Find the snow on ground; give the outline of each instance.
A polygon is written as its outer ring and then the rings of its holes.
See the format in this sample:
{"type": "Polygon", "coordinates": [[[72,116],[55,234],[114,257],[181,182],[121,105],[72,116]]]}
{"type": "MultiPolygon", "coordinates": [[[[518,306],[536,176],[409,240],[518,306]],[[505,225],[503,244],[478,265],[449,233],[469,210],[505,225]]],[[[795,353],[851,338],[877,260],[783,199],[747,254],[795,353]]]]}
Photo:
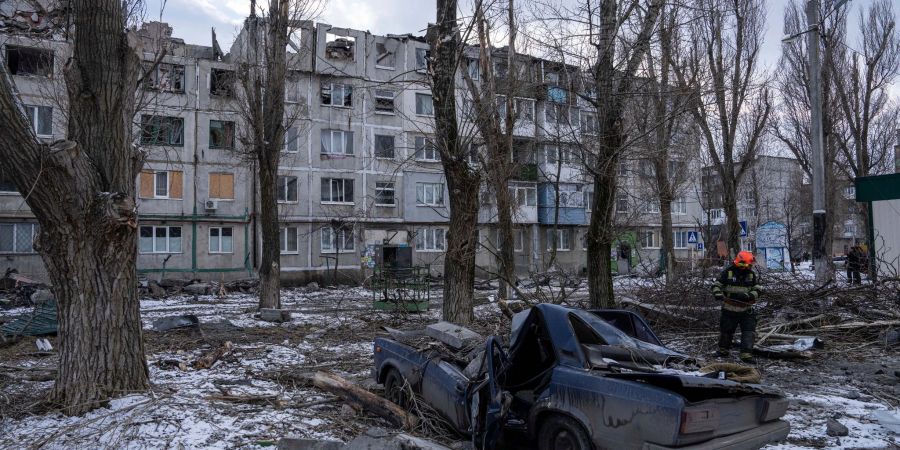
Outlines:
{"type": "MultiPolygon", "coordinates": [[[[0,449],[38,448],[55,449],[80,448],[263,448],[285,436],[347,440],[374,426],[388,426],[373,416],[348,412],[339,401],[291,376],[327,369],[369,388],[376,388],[371,378],[373,338],[382,326],[411,329],[438,320],[440,291],[431,292],[432,310],[421,314],[393,313],[372,311],[372,293],[361,288],[316,290],[296,289],[283,291],[284,308],[295,311],[291,321],[280,325],[255,318],[256,297],[237,293],[221,298],[214,296],[176,296],[165,299],[143,299],[141,305],[152,392],[125,396],[81,417],[66,417],[54,412],[10,414],[12,409],[39,402],[52,382],[30,382],[0,383],[0,449]],[[191,329],[160,332],[152,330],[153,320],[179,314],[195,314],[201,321],[200,331],[191,329]],[[190,366],[195,359],[226,341],[232,341],[233,351],[209,369],[197,370],[190,366]],[[255,403],[230,402],[227,398],[258,398],[255,403]]],[[[875,372],[877,366],[856,370],[852,363],[835,363],[831,360],[847,356],[822,352],[822,359],[802,363],[760,362],[765,381],[786,391],[792,402],[787,418],[793,428],[788,441],[769,448],[780,450],[799,448],[897,448],[900,438],[875,421],[870,414],[880,410],[900,414],[886,392],[876,385],[875,375],[858,375],[875,372]],[[825,434],[825,421],[833,415],[850,429],[850,437],[830,437],[825,434]]],[[[32,341],[26,340],[0,353],[3,364],[25,367],[55,367],[55,356],[39,358],[28,355],[34,350],[32,341]]],[[[501,334],[504,326],[497,305],[487,302],[476,307],[476,317],[482,327],[501,334]]],[[[900,358],[895,351],[886,355],[872,355],[865,358],[883,361],[887,377],[900,367],[900,358]]],[[[626,289],[641,279],[616,277],[617,289],[626,289]]],[[[678,342],[673,335],[664,341],[678,342]]]]}

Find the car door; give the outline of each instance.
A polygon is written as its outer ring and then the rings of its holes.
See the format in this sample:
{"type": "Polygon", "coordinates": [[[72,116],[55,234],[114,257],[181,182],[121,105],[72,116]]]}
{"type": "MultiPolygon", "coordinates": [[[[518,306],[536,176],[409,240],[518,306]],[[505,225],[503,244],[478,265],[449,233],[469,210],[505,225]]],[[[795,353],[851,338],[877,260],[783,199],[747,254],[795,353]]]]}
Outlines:
{"type": "Polygon", "coordinates": [[[487,341],[485,351],[485,378],[473,388],[470,402],[471,422],[473,426],[472,439],[476,448],[485,449],[491,449],[495,447],[502,433],[505,418],[512,396],[507,392],[503,391],[499,381],[510,366],[509,360],[498,339],[492,335],[487,341]]]}

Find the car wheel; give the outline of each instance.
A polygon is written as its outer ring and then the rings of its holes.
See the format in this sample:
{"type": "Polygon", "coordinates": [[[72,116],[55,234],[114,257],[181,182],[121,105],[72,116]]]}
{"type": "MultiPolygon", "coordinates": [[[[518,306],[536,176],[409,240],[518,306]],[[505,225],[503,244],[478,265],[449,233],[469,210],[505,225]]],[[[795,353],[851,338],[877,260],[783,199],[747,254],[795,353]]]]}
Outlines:
{"type": "Polygon", "coordinates": [[[389,368],[385,378],[385,394],[387,399],[396,404],[402,407],[406,407],[408,404],[408,394],[404,389],[405,383],[404,379],[397,369],[393,368],[389,368]]]}
{"type": "Polygon", "coordinates": [[[579,423],[568,417],[560,415],[553,415],[546,418],[540,426],[538,437],[538,448],[542,450],[591,450],[592,446],[591,442],[586,433],[579,423]]]}

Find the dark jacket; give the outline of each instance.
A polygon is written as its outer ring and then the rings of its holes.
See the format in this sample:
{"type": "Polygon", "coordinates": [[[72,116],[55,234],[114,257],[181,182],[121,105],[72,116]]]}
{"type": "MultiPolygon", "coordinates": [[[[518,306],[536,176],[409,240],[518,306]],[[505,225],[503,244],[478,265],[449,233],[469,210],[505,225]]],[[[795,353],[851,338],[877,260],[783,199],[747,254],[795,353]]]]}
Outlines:
{"type": "Polygon", "coordinates": [[[864,261],[865,256],[861,250],[861,249],[854,247],[849,251],[847,258],[847,268],[852,271],[858,271],[862,269],[864,261]]]}
{"type": "Polygon", "coordinates": [[[731,264],[731,266],[722,271],[722,272],[712,287],[712,291],[715,297],[723,300],[723,308],[733,311],[742,312],[749,310],[758,299],[760,293],[759,278],[755,271],[751,268],[743,269],[731,264]]]}

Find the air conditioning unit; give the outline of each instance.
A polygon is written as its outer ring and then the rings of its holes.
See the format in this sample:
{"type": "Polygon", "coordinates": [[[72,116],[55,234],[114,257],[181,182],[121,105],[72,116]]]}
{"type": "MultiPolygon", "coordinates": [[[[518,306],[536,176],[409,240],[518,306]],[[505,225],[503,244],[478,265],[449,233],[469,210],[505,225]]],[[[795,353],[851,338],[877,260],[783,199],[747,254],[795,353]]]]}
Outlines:
{"type": "Polygon", "coordinates": [[[209,211],[213,211],[217,210],[219,205],[217,200],[207,200],[205,203],[205,210],[209,211]]]}

